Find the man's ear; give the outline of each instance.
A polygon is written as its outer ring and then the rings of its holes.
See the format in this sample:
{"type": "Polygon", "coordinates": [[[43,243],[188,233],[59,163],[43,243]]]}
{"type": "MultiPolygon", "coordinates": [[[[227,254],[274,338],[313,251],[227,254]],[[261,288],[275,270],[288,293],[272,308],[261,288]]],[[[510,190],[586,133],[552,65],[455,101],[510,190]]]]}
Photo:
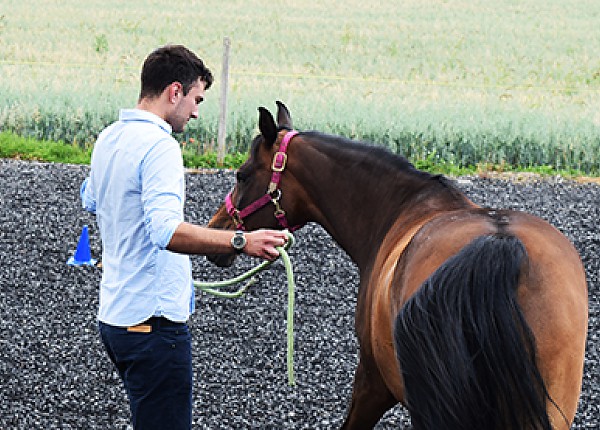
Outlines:
{"type": "Polygon", "coordinates": [[[183,87],[181,83],[176,81],[170,84],[167,89],[168,91],[168,98],[171,103],[175,103],[179,98],[179,97],[183,96],[183,87]]]}

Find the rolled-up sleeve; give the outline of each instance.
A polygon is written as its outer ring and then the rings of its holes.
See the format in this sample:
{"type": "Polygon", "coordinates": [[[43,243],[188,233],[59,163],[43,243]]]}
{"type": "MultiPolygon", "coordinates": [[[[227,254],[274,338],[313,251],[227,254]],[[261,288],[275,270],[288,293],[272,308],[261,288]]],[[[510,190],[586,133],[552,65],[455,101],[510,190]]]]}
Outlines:
{"type": "Polygon", "coordinates": [[[91,185],[90,177],[87,177],[82,183],[80,189],[80,196],[82,204],[83,209],[93,213],[97,212],[96,211],[96,200],[93,194],[93,188],[91,185]]]}
{"type": "Polygon", "coordinates": [[[146,154],[141,171],[142,191],[142,200],[144,216],[145,229],[152,243],[161,249],[166,249],[176,229],[183,220],[183,210],[185,198],[185,182],[182,156],[177,142],[171,139],[163,139],[146,154]]]}

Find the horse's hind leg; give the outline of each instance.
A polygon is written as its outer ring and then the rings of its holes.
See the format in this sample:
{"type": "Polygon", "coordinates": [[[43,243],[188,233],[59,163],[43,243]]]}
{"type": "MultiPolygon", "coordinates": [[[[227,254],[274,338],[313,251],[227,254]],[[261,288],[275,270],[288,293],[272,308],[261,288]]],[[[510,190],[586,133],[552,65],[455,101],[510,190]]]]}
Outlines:
{"type": "Polygon", "coordinates": [[[355,375],[351,404],[345,421],[342,427],[343,430],[359,430],[371,429],[377,424],[386,411],[393,407],[398,402],[386,386],[375,364],[366,365],[364,360],[361,357],[355,375]]]}

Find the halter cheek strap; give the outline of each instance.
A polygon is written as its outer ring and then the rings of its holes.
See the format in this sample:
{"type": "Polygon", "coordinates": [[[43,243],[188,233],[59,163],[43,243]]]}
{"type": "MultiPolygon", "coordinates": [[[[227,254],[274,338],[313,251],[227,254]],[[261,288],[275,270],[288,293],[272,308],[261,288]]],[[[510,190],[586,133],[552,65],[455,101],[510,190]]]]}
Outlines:
{"type": "Polygon", "coordinates": [[[293,137],[298,134],[298,131],[292,130],[285,134],[280,145],[279,151],[274,154],[272,165],[271,167],[272,171],[272,175],[268,190],[272,192],[278,188],[279,183],[281,179],[282,173],[285,169],[287,162],[287,149],[290,142],[293,137]]]}
{"type": "Polygon", "coordinates": [[[226,210],[233,220],[236,225],[236,229],[245,230],[243,223],[243,219],[257,211],[271,202],[275,205],[275,210],[274,215],[280,226],[290,231],[294,231],[302,227],[302,225],[290,226],[287,220],[285,211],[280,207],[279,202],[281,195],[281,191],[279,187],[280,180],[287,163],[287,149],[291,139],[299,133],[294,130],[287,132],[282,139],[279,150],[274,155],[271,167],[272,173],[271,179],[266,194],[249,205],[242,210],[238,210],[233,203],[232,198],[232,192],[228,193],[225,199],[226,210]]]}

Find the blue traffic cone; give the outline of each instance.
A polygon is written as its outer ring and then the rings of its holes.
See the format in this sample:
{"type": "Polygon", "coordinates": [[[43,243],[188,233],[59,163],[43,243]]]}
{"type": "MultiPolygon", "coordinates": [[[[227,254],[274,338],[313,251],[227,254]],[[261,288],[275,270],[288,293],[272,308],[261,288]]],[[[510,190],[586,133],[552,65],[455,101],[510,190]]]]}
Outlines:
{"type": "Polygon", "coordinates": [[[89,240],[88,226],[84,224],[74,256],[70,257],[66,264],[71,265],[77,266],[81,265],[96,265],[97,260],[91,258],[91,254],[89,240]]]}

